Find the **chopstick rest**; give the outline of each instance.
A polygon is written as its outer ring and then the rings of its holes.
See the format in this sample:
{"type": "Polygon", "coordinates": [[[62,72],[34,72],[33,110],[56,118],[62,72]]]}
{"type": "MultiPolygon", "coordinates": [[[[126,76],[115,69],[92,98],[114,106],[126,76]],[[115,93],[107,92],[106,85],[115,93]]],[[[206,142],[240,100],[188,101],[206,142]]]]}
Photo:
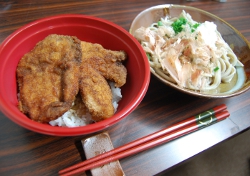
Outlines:
{"type": "MultiPolygon", "coordinates": [[[[98,155],[114,149],[114,148],[108,133],[106,132],[104,132],[97,135],[81,140],[82,145],[85,153],[86,158],[89,159],[98,155]]],[[[92,175],[93,176],[125,176],[125,175],[120,164],[119,160],[117,160],[112,162],[111,162],[100,167],[97,167],[90,170],[92,175]]]]}
{"type": "Polygon", "coordinates": [[[225,119],[230,116],[229,112],[226,110],[227,108],[225,104],[222,104],[211,109],[182,121],[164,129],[149,135],[136,140],[112,150],[72,166],[63,170],[59,171],[59,174],[64,176],[69,175],[77,174],[82,172],[102,165],[131,155],[141,152],[154,147],[170,141],[193,132],[210,125],[217,122],[225,119]]]}

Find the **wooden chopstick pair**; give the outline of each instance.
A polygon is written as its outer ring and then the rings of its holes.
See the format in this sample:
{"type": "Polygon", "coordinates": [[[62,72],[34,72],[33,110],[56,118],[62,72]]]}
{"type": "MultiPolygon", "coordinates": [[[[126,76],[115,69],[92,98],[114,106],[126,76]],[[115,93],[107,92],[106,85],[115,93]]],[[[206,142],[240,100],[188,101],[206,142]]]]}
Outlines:
{"type": "Polygon", "coordinates": [[[99,155],[67,168],[59,171],[59,175],[64,176],[73,175],[78,174],[90,169],[98,167],[111,162],[146,150],[162,144],[170,141],[177,138],[198,130],[219,121],[226,119],[230,115],[225,104],[222,104],[195,116],[189,118],[169,127],[136,140],[129,143],[99,155]]]}

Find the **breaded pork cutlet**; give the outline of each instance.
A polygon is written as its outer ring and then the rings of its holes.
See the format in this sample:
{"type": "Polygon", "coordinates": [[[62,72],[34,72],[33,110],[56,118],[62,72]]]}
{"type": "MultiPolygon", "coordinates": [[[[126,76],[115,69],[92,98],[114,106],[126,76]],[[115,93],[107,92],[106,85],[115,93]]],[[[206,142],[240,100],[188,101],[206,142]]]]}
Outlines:
{"type": "Polygon", "coordinates": [[[80,76],[80,80],[79,84],[80,92],[82,99],[89,111],[92,116],[93,121],[100,121],[110,117],[114,114],[114,108],[112,102],[112,93],[110,87],[107,82],[105,78],[96,70],[89,65],[87,64],[82,64],[80,69],[81,71],[80,76]]]}
{"type": "Polygon", "coordinates": [[[17,66],[17,80],[20,94],[19,101],[19,109],[33,120],[43,123],[48,122],[57,118],[70,109],[77,93],[79,90],[79,67],[81,63],[81,50],[80,41],[75,37],[52,34],[47,37],[36,45],[33,50],[23,56],[17,66]]]}
{"type": "Polygon", "coordinates": [[[81,43],[82,53],[82,64],[87,64],[91,65],[94,69],[98,70],[101,74],[103,76],[108,80],[115,82],[115,86],[117,87],[121,87],[122,86],[126,83],[127,71],[126,67],[121,63],[125,60],[126,60],[126,53],[123,51],[114,51],[105,49],[99,44],[94,44],[87,42],[82,41],[81,43]]]}

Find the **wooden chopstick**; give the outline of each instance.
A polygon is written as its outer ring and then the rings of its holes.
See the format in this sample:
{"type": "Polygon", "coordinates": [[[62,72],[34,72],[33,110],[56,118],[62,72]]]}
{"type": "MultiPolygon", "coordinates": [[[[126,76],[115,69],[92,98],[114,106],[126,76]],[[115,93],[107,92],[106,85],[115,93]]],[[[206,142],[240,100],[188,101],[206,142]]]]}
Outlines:
{"type": "Polygon", "coordinates": [[[197,130],[201,128],[205,127],[213,123],[224,119],[229,117],[229,113],[226,109],[226,105],[223,104],[214,108],[180,122],[167,128],[154,133],[134,141],[127,144],[92,158],[70,167],[59,171],[59,175],[72,175],[77,174],[82,172],[102,165],[131,155],[151,148],[162,144],[197,130]]]}

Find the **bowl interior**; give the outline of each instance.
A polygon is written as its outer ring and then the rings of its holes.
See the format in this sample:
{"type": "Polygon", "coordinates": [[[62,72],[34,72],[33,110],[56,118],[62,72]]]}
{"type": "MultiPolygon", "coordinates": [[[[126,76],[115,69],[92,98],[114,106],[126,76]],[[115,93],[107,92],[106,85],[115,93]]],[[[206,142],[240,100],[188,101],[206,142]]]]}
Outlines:
{"type": "Polygon", "coordinates": [[[166,4],[167,5],[160,5],[156,6],[146,9],[137,15],[131,24],[129,32],[133,35],[136,30],[141,27],[147,27],[156,22],[161,18],[168,16],[173,17],[178,17],[180,13],[184,10],[191,15],[194,20],[199,22],[210,21],[214,22],[217,26],[218,31],[219,31],[226,42],[230,45],[234,46],[234,51],[240,60],[244,65],[244,69],[237,68],[237,77],[234,85],[226,84],[221,84],[218,89],[210,92],[201,92],[179,87],[178,85],[169,81],[165,79],[155,72],[153,68],[151,68],[151,73],[155,76],[161,81],[167,85],[179,90],[182,92],[197,96],[203,97],[214,98],[222,98],[235,96],[240,94],[246,91],[250,88],[250,45],[243,35],[233,27],[225,21],[214,15],[205,11],[192,7],[187,6],[166,4]]]}
{"type": "Polygon", "coordinates": [[[148,87],[150,74],[149,67],[146,56],[139,44],[129,33],[117,25],[107,21],[93,17],[81,15],[60,15],[58,16],[50,17],[33,22],[21,28],[8,37],[2,44],[0,48],[0,107],[2,112],[12,120],[22,126],[31,130],[42,133],[51,135],[68,136],[87,134],[101,130],[117,122],[128,115],[140,103],[146,92],[148,87]],[[71,128],[57,127],[53,127],[46,124],[42,124],[32,121],[19,111],[17,107],[17,95],[16,72],[16,68],[19,61],[23,55],[31,50],[35,46],[37,42],[42,40],[47,36],[54,33],[55,34],[70,35],[75,36],[82,40],[89,42],[97,43],[101,44],[104,48],[114,50],[124,50],[128,55],[125,65],[128,71],[127,83],[121,88],[123,97],[119,104],[118,109],[114,116],[106,120],[93,124],[82,127],[71,128]]]}

